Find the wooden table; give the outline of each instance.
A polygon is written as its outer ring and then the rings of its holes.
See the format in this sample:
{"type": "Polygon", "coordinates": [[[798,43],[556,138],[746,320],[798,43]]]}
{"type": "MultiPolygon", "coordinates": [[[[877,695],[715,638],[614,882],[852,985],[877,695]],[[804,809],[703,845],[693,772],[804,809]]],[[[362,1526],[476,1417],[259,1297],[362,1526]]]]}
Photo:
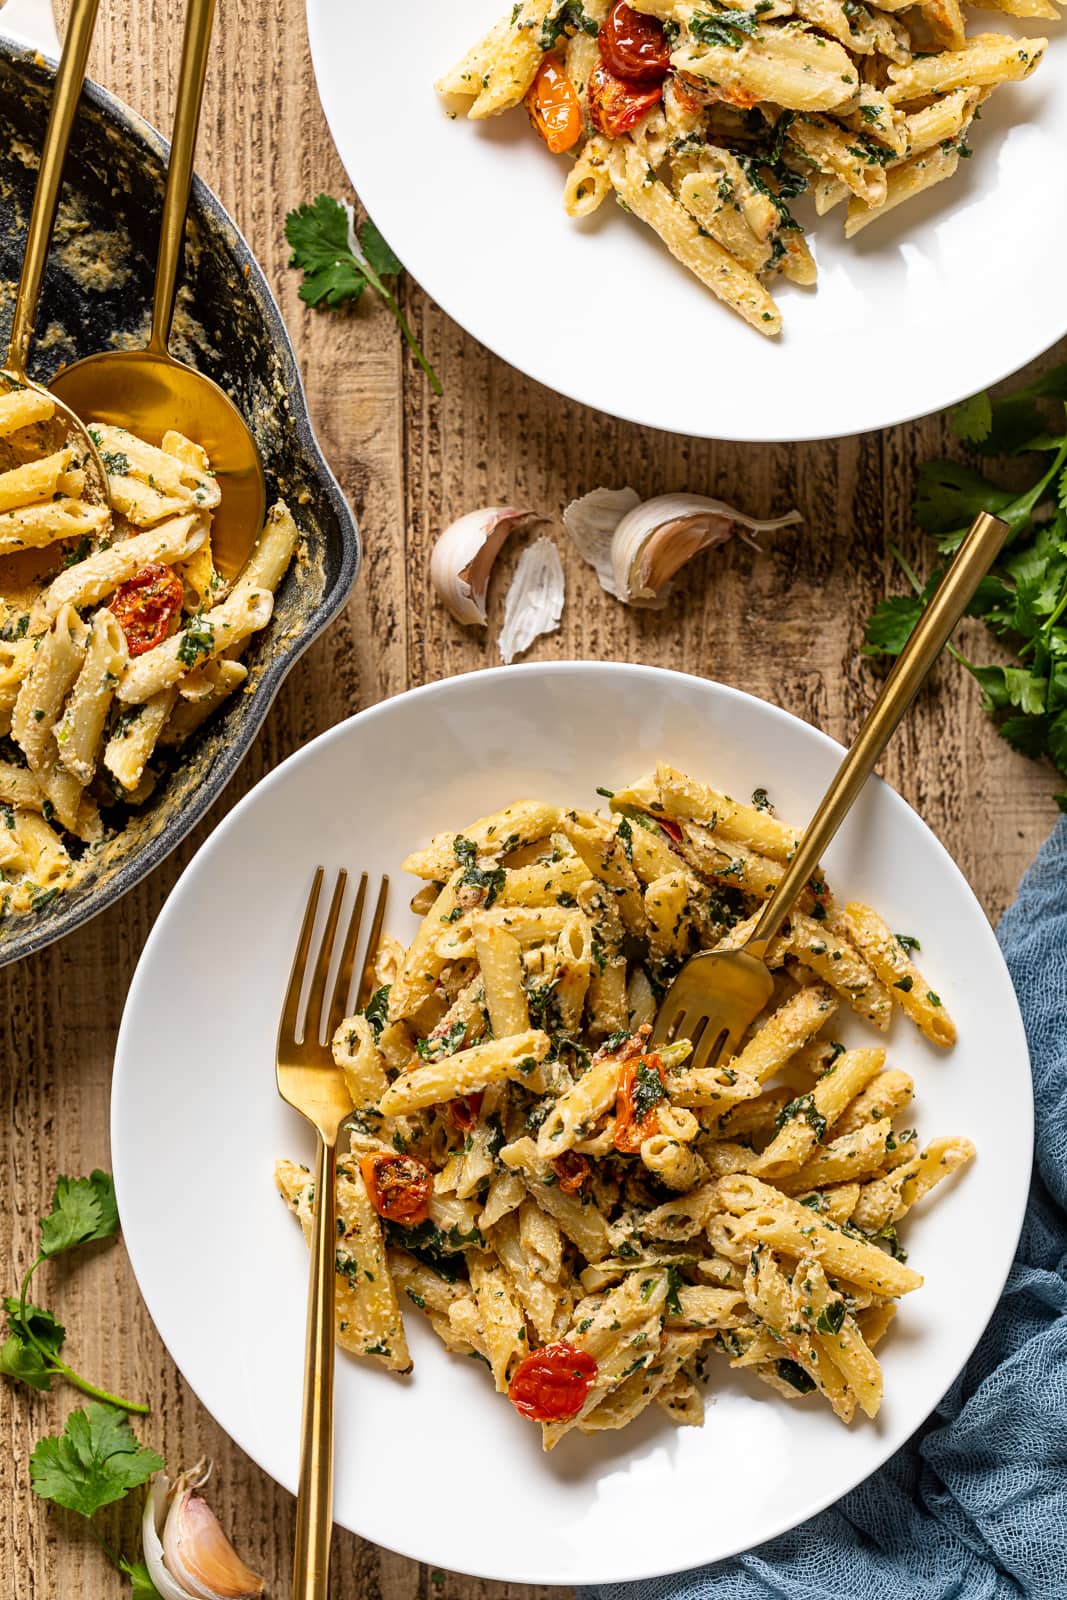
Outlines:
{"type": "MultiPolygon", "coordinates": [[[[733,499],[761,516],[799,505],[804,527],[770,538],[761,556],[738,541],[692,564],[664,612],[633,613],[609,599],[562,545],[570,592],[560,632],[537,642],[529,658],[608,658],[654,663],[708,675],[779,703],[842,741],[853,735],[880,677],[861,651],[863,620],[877,598],[902,586],[884,547],[887,534],[923,559],[908,511],[915,463],[946,446],[946,430],[938,419],[838,443],[757,448],[699,442],[630,426],[564,401],[503,365],[450,322],[411,282],[403,285],[404,308],[446,386],[438,401],[404,353],[387,312],[367,304],[352,315],[311,313],[301,305],[282,232],[285,210],[319,192],[348,193],[314,90],[301,0],[222,0],[205,106],[198,165],[251,241],[290,323],[320,440],[358,514],[366,549],[362,574],[346,611],[290,676],[253,751],[222,802],[161,870],[84,930],[0,975],[0,1170],[5,1201],[0,1233],[8,1289],[36,1250],[36,1216],[47,1207],[55,1176],[108,1165],[108,1082],[123,1000],[148,931],[185,864],[231,804],[291,751],[354,711],[409,686],[492,664],[504,593],[519,547],[500,558],[486,636],[456,626],[430,595],[426,570],[434,537],[453,516],[479,505],[508,502],[553,511],[595,485],[629,483],[646,494],[680,487],[733,499]]],[[[45,1293],[61,1315],[79,1369],[154,1406],[140,1432],[178,1466],[206,1453],[217,1462],[212,1500],[248,1561],[267,1576],[270,1595],[287,1595],[294,1503],[229,1442],[187,1390],[142,1307],[121,1246],[110,1245],[67,1270],[51,1267],[45,1293]]],[[[995,919],[1054,818],[1052,774],[1008,749],[980,711],[977,686],[946,661],[893,746],[884,773],[940,836],[995,919]]],[[[39,1505],[28,1490],[28,1455],[38,1435],[59,1429],[77,1397],[61,1384],[50,1396],[5,1390],[0,1455],[0,1594],[43,1600],[126,1593],[77,1519],[39,1505]]],[[[170,127],[183,9],[178,0],[103,7],[92,74],[162,128],[170,127]]],[[[506,1595],[507,1587],[435,1572],[337,1533],[333,1594],[401,1600],[506,1595]]],[[[191,1198],[190,1228],[204,1225],[191,1198]]]]}

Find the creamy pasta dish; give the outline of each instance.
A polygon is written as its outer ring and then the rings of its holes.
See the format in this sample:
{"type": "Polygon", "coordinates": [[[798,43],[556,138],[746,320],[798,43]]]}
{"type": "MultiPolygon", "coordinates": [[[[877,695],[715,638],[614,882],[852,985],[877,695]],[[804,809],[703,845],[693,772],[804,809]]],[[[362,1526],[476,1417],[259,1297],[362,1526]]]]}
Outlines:
{"type": "MultiPolygon", "coordinates": [[[[411,1366],[401,1307],[416,1307],[451,1352],[485,1361],[495,1388],[541,1428],[546,1449],[568,1432],[621,1428],[653,1403],[679,1424],[703,1422],[703,1388],[713,1358],[750,1371],[789,1400],[817,1390],[841,1420],[877,1415],[883,1394],[877,1349],[902,1298],[922,1286],[897,1237],[902,1217],[975,1153],[968,1139],[937,1136],[924,1145],[898,1121],[912,1102],[913,1081],[874,1040],[899,1010],[938,1048],[954,1043],[952,1019],[912,959],[919,944],[860,903],[839,903],[817,875],[768,952],[775,993],[731,1060],[694,1070],[685,1038],[655,1050],[648,1043],[660,998],[689,953],[743,944],[799,839],[760,790],[743,805],[664,764],[610,800],[607,815],[525,800],[432,840],[404,863],[423,884],[413,903],[423,918],[407,950],[386,935],[376,950],[377,989],[363,1011],[344,1020],[332,1043],[352,1099],[351,1147],[338,1176],[337,1337],[342,1347],[403,1373],[411,1366]],[[834,1038],[834,1020],[851,1011],[873,1027],[871,1044],[849,1049],[834,1038]]],[[[280,1160],[275,1181],[308,1233],[315,1199],[309,1171],[280,1160]]]]}
{"type": "Polygon", "coordinates": [[[94,502],[87,490],[87,475],[70,444],[54,447],[54,406],[38,390],[0,385],[0,918],[41,911],[76,880],[121,825],[125,807],[143,805],[154,789],[163,752],[177,749],[249,675],[241,657],[252,635],[266,626],[273,611],[273,594],[293,556],[298,534],[284,502],[275,505],[244,569],[230,586],[212,563],[211,524],[221,494],[204,449],[178,433],[168,433],[158,449],[121,429],[102,425],[90,430],[108,477],[111,506],[94,502]]]}
{"type": "MultiPolygon", "coordinates": [[[[469,118],[488,118],[522,104],[549,150],[573,157],[563,196],[571,217],[587,217],[610,195],[654,230],[678,261],[760,333],[779,333],[782,319],[768,286],[778,274],[802,285],[815,283],[816,265],[789,202],[808,189],[819,215],[843,205],[845,235],[851,237],[904,202],[954,174],[961,159],[971,155],[967,132],[996,85],[1029,76],[1041,59],[1048,40],[987,31],[967,36],[961,0],[635,0],[521,0],[437,83],[438,91],[465,103],[469,118]]],[[[1019,17],[1057,20],[1053,0],[984,0],[987,6],[1019,17]]]]}

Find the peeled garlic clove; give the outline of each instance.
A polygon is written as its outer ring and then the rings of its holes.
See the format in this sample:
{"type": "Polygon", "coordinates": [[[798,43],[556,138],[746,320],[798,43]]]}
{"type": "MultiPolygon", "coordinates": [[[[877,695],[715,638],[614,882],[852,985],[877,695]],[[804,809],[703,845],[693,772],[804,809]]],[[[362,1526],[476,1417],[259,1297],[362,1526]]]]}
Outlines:
{"type": "Polygon", "coordinates": [[[146,1502],[142,1525],[142,1540],[145,1563],[162,1600],[256,1600],[264,1594],[265,1582],[242,1562],[199,1491],[209,1474],[201,1463],[172,1483],[162,1474],[154,1482],[146,1502]]]}
{"type": "Polygon", "coordinates": [[[562,519],[581,558],[594,568],[602,588],[616,599],[621,597],[615,583],[612,558],[612,541],[617,527],[624,516],[641,504],[636,491],[628,487],[617,490],[598,488],[571,502],[563,512],[562,519]]]}
{"type": "Polygon", "coordinates": [[[697,495],[671,494],[644,501],[622,516],[612,536],[612,579],[619,597],[633,605],[653,606],[664,603],[666,589],[675,573],[698,552],[727,541],[740,526],[754,533],[772,530],[801,521],[800,513],[794,510],[779,519],[755,519],[720,501],[697,495]]]}
{"type": "Polygon", "coordinates": [[[486,598],[491,569],[503,544],[514,529],[543,520],[533,513],[511,507],[477,509],[459,518],[443,531],[436,542],[430,559],[430,580],[437,594],[456,620],[465,625],[484,625],[487,617],[486,598]]]}
{"type": "Polygon", "coordinates": [[[504,621],[498,642],[502,660],[507,664],[528,648],[535,638],[558,628],[564,603],[565,583],[563,568],[557,548],[551,538],[543,537],[533,543],[522,553],[506,598],[504,621]]]}

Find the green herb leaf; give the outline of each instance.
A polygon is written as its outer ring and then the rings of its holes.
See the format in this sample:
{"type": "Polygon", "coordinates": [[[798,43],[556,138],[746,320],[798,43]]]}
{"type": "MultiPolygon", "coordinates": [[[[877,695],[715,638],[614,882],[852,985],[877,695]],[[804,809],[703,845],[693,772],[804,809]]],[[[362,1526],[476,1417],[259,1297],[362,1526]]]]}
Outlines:
{"type": "Polygon", "coordinates": [[[304,272],[299,295],[308,306],[333,309],[356,305],[368,287],[384,301],[436,394],[442,394],[441,383],[422,351],[386,279],[395,280],[404,268],[373,222],[368,219],[354,239],[359,253],[353,250],[348,211],[342,203],[322,193],[311,203],[300,206],[286,216],[285,232],[291,251],[289,265],[304,272]]]}
{"type": "Polygon", "coordinates": [[[132,1600],[162,1600],[154,1585],[144,1561],[132,1562],[120,1557],[118,1562],[119,1570],[129,1578],[131,1584],[132,1600]]]}
{"type": "Polygon", "coordinates": [[[971,397],[956,407],[950,415],[950,425],[954,433],[965,442],[975,444],[987,438],[992,426],[992,405],[988,393],[983,391],[971,397]]]}
{"type": "Polygon", "coordinates": [[[302,269],[305,278],[299,290],[300,298],[310,306],[325,305],[332,308],[358,301],[368,281],[349,246],[347,212],[339,202],[322,193],[310,204],[303,204],[286,216],[285,234],[292,251],[288,265],[302,269]]]}
{"type": "Polygon", "coordinates": [[[915,502],[916,519],[922,529],[936,535],[946,534],[968,526],[980,510],[1000,513],[1015,498],[1011,491],[999,488],[977,471],[958,462],[946,460],[924,462],[919,469],[915,502]]]}
{"type": "Polygon", "coordinates": [[[813,1391],[816,1386],[814,1381],[794,1360],[787,1358],[783,1358],[777,1362],[777,1369],[778,1376],[801,1394],[807,1394],[813,1391]]]}
{"type": "Polygon", "coordinates": [[[687,23],[690,34],[699,41],[714,46],[738,50],[745,36],[755,35],[761,19],[755,10],[747,13],[738,10],[724,9],[713,13],[698,11],[691,12],[687,23]]]}
{"type": "Polygon", "coordinates": [[[72,1411],[62,1435],[45,1437],[37,1443],[30,1460],[31,1487],[38,1496],[89,1518],[103,1507],[124,1498],[129,1490],[142,1484],[165,1465],[160,1455],[137,1441],[126,1417],[116,1408],[92,1402],[83,1410],[72,1411]]]}
{"type": "Polygon", "coordinates": [[[661,1101],[667,1097],[667,1092],[658,1072],[642,1060],[637,1065],[631,1094],[635,1122],[641,1123],[661,1101]]]}
{"type": "Polygon", "coordinates": [[[843,1300],[838,1299],[827,1302],[817,1315],[815,1323],[816,1332],[826,1335],[836,1335],[842,1326],[846,1312],[846,1308],[843,1300]]]}
{"type": "Polygon", "coordinates": [[[403,265],[387,243],[372,220],[368,218],[359,234],[359,243],[366,260],[380,277],[388,276],[396,277],[403,271],[403,265]]]}
{"type": "Polygon", "coordinates": [[[65,1329],[50,1312],[27,1302],[20,1319],[20,1300],[10,1295],[2,1301],[8,1321],[9,1334],[0,1350],[0,1373],[40,1390],[50,1390],[54,1369],[46,1358],[58,1355],[65,1338],[65,1329]]]}
{"type": "Polygon", "coordinates": [[[71,1179],[64,1176],[57,1177],[51,1213],[41,1220],[41,1255],[50,1259],[78,1245],[112,1236],[119,1229],[113,1182],[109,1174],[95,1169],[89,1177],[71,1179]]]}
{"type": "Polygon", "coordinates": [[[383,985],[373,993],[364,1010],[364,1015],[371,1027],[376,1044],[380,1039],[383,1031],[388,1022],[388,1008],[391,985],[383,985]]]}
{"type": "Polygon", "coordinates": [[[0,1350],[0,1373],[39,1390],[50,1390],[54,1370],[47,1360],[48,1355],[57,1356],[65,1338],[65,1329],[50,1312],[31,1304],[26,1304],[23,1317],[19,1317],[20,1303],[19,1298],[8,1296],[3,1302],[8,1321],[9,1334],[0,1350]],[[36,1344],[27,1336],[31,1331],[36,1344]]]}
{"type": "Polygon", "coordinates": [[[888,597],[876,605],[868,621],[865,636],[864,653],[870,655],[886,654],[896,656],[903,650],[923,611],[922,601],[916,596],[901,595],[888,597]]]}

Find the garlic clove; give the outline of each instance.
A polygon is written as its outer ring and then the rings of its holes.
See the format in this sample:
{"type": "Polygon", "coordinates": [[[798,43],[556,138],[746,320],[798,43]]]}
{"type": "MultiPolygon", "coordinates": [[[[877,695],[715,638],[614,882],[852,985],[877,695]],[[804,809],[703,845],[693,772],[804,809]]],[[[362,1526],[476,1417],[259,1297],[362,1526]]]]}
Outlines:
{"type": "Polygon", "coordinates": [[[492,567],[503,544],[514,529],[544,520],[534,513],[512,507],[494,507],[471,511],[450,524],[437,539],[430,559],[430,581],[438,596],[456,620],[465,625],[484,625],[487,617],[486,596],[492,567]]]}
{"type": "Polygon", "coordinates": [[[188,1593],[167,1570],[164,1561],[161,1533],[166,1517],[169,1481],[165,1474],[159,1474],[153,1482],[146,1497],[142,1521],[142,1548],[144,1559],[154,1586],[163,1600],[189,1600],[188,1593]]]}
{"type": "Polygon", "coordinates": [[[636,491],[628,487],[617,490],[598,488],[571,502],[562,513],[562,520],[579,554],[585,562],[594,568],[602,588],[615,598],[621,598],[614,579],[612,556],[612,541],[616,528],[624,516],[640,504],[640,498],[636,491]]]}
{"type": "Polygon", "coordinates": [[[538,636],[556,630],[559,625],[565,597],[565,578],[558,550],[551,538],[543,537],[530,544],[520,558],[506,598],[504,620],[498,642],[502,660],[508,665],[527,649],[538,636]]]}
{"type": "Polygon", "coordinates": [[[671,577],[699,552],[726,541],[741,527],[753,533],[771,531],[803,520],[796,510],[776,519],[755,519],[721,501],[702,496],[686,494],[668,494],[638,504],[623,516],[614,530],[611,547],[613,582],[619,597],[630,604],[649,607],[664,605],[671,577]]]}
{"type": "Polygon", "coordinates": [[[202,1495],[198,1492],[210,1473],[200,1464],[171,1483],[163,1474],[156,1479],[147,1499],[142,1524],[142,1542],[146,1566],[163,1600],[256,1600],[264,1594],[265,1582],[242,1562],[202,1495]]]}
{"type": "Polygon", "coordinates": [[[666,590],[677,571],[698,553],[728,540],[734,531],[732,522],[716,513],[676,518],[653,527],[649,534],[643,529],[635,536],[626,531],[613,547],[615,580],[629,604],[647,606],[666,603],[666,590]]]}

